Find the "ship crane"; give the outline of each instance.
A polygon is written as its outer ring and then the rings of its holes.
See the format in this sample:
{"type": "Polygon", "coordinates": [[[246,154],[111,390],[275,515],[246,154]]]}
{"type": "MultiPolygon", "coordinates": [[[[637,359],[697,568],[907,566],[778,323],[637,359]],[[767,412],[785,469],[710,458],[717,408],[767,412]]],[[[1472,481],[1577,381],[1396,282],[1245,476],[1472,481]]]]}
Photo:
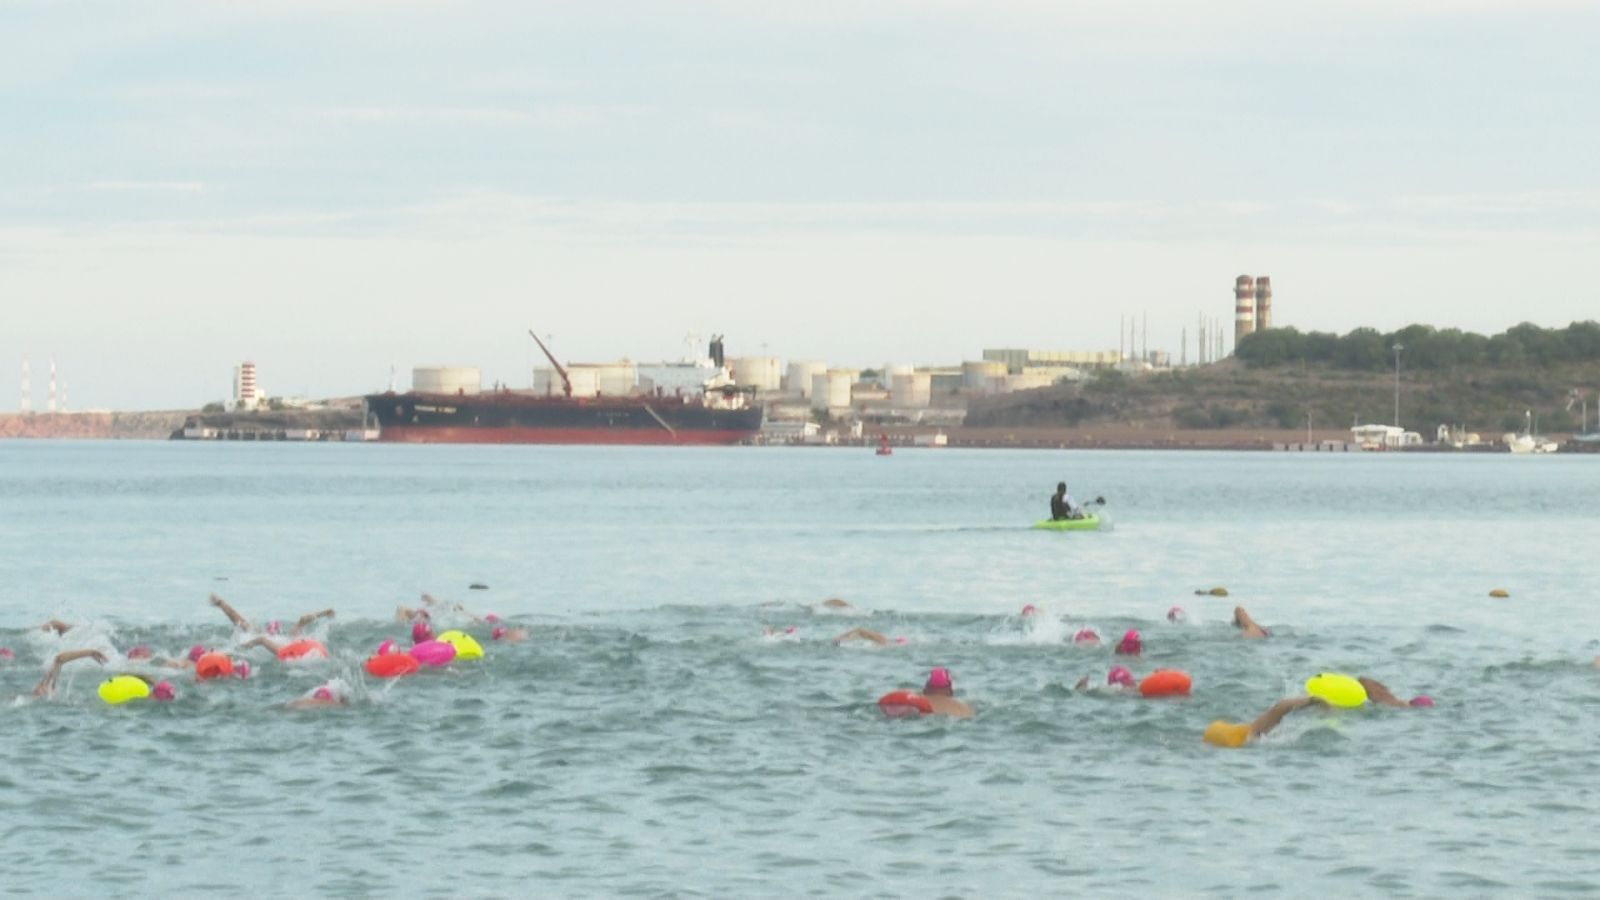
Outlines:
{"type": "Polygon", "coordinates": [[[565,396],[571,399],[573,391],[571,382],[567,371],[556,359],[550,351],[533,330],[529,329],[529,333],[549,360],[556,371],[560,376],[563,382],[565,396]]]}

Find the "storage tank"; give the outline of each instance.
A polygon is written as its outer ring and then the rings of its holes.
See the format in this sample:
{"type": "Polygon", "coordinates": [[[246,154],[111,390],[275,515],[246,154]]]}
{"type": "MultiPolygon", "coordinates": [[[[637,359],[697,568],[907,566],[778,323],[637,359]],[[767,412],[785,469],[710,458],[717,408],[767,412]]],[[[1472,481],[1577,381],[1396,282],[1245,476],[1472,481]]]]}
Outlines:
{"type": "Polygon", "coordinates": [[[848,408],[851,403],[851,388],[857,374],[854,370],[832,369],[812,376],[811,405],[813,409],[837,409],[848,408]]]}
{"type": "Polygon", "coordinates": [[[1004,362],[983,360],[985,361],[967,361],[962,363],[962,381],[964,390],[985,391],[991,389],[993,379],[1001,378],[1008,374],[1008,366],[1004,362]]]}
{"type": "Polygon", "coordinates": [[[886,388],[894,389],[894,381],[897,377],[913,375],[914,371],[913,365],[888,363],[884,365],[878,381],[886,388]]]}
{"type": "MultiPolygon", "coordinates": [[[[572,386],[572,397],[593,397],[599,389],[595,367],[576,366],[568,369],[568,376],[572,386]]],[[[534,390],[536,394],[547,396],[563,396],[564,387],[560,375],[551,368],[535,369],[534,390]]]]}
{"type": "Polygon", "coordinates": [[[481,380],[480,369],[473,367],[421,366],[413,369],[412,390],[421,393],[458,394],[477,394],[481,388],[481,380]]]}
{"type": "Polygon", "coordinates": [[[637,385],[637,368],[631,363],[617,363],[615,364],[600,364],[581,367],[593,372],[595,390],[606,396],[626,396],[634,393],[637,385]]]}
{"type": "Polygon", "coordinates": [[[921,373],[896,373],[892,378],[891,391],[892,406],[903,408],[924,408],[930,405],[931,397],[931,375],[925,372],[921,373]]]}
{"type": "Polygon", "coordinates": [[[782,369],[779,359],[772,357],[736,357],[728,360],[728,365],[731,374],[737,384],[756,387],[760,391],[778,391],[782,385],[782,369]]]}
{"type": "Polygon", "coordinates": [[[789,362],[785,384],[786,389],[792,392],[799,392],[803,397],[810,399],[812,395],[813,379],[815,375],[824,374],[827,370],[826,364],[819,361],[805,360],[798,360],[789,362]]]}

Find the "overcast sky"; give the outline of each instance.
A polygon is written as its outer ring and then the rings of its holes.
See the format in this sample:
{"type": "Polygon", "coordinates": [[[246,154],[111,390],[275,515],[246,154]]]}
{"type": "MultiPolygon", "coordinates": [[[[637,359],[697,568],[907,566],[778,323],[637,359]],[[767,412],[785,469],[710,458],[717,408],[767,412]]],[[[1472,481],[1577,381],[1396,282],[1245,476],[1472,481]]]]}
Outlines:
{"type": "Polygon", "coordinates": [[[186,408],[225,396],[233,363],[253,359],[269,392],[337,396],[385,387],[391,366],[444,363],[482,366],[487,380],[527,385],[536,355],[525,329],[553,335],[558,354],[575,361],[676,358],[687,332],[726,332],[730,354],[824,359],[851,365],[958,362],[992,346],[1115,349],[1119,314],[1149,315],[1150,345],[1177,351],[1179,331],[1203,312],[1227,322],[1237,273],[1272,275],[1278,324],[1332,331],[1423,322],[1493,332],[1524,320],[1555,326],[1600,313],[1600,4],[1530,0],[1342,0],[1328,3],[1059,0],[720,2],[362,2],[358,0],[0,2],[0,372],[0,409],[16,409],[18,365],[31,357],[37,409],[52,353],[72,408],[186,408]]]}

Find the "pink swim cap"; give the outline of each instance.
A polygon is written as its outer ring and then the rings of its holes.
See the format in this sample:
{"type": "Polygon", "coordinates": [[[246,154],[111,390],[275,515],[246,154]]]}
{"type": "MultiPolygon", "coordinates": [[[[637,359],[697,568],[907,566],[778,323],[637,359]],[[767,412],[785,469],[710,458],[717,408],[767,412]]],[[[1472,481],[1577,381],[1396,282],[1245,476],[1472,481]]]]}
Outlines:
{"type": "Polygon", "coordinates": [[[153,650],[147,645],[135,645],[127,650],[126,657],[129,659],[141,659],[150,658],[153,654],[153,650]]]}
{"type": "Polygon", "coordinates": [[[10,648],[0,647],[0,659],[15,659],[15,653],[10,648]]]}
{"type": "Polygon", "coordinates": [[[153,686],[151,694],[152,698],[156,700],[165,702],[174,700],[176,696],[175,688],[170,681],[162,680],[153,686]]]}
{"type": "Polygon", "coordinates": [[[1036,614],[1038,611],[1037,607],[1032,604],[1026,604],[1021,611],[1021,616],[1026,617],[1036,614]]]}
{"type": "Polygon", "coordinates": [[[1167,619],[1171,622],[1176,622],[1186,618],[1186,613],[1181,606],[1172,606],[1167,613],[1167,619]]]}
{"type": "Polygon", "coordinates": [[[323,701],[331,701],[335,699],[333,692],[326,684],[315,689],[312,696],[315,699],[323,701]]]}
{"type": "Polygon", "coordinates": [[[267,634],[272,635],[276,635],[280,633],[282,629],[282,623],[276,619],[268,622],[265,629],[267,634]]]}
{"type": "Polygon", "coordinates": [[[484,616],[485,621],[492,624],[500,622],[500,617],[492,612],[484,616]]]}
{"type": "Polygon", "coordinates": [[[376,655],[384,655],[396,651],[396,642],[391,639],[387,639],[378,646],[376,651],[376,655]]]}
{"type": "Polygon", "coordinates": [[[1130,629],[1125,634],[1116,649],[1116,653],[1123,655],[1139,655],[1142,650],[1142,642],[1138,630],[1130,629]]]}
{"type": "Polygon", "coordinates": [[[789,634],[792,635],[797,633],[797,627],[792,625],[785,628],[785,634],[789,634]]]}
{"type": "Polygon", "coordinates": [[[1435,706],[1434,700],[1430,697],[1426,695],[1419,695],[1410,700],[1410,706],[1421,708],[1431,708],[1435,706]]]}
{"type": "Polygon", "coordinates": [[[898,636],[894,639],[894,643],[900,645],[904,645],[909,644],[909,639],[903,636],[898,636]]]}
{"type": "Polygon", "coordinates": [[[1086,628],[1080,630],[1074,635],[1074,643],[1100,643],[1100,637],[1098,633],[1092,629],[1086,628]]]}
{"type": "Polygon", "coordinates": [[[423,643],[433,638],[433,633],[430,626],[427,621],[418,621],[413,623],[412,632],[412,639],[414,643],[423,643]]]}
{"type": "Polygon", "coordinates": [[[200,645],[195,645],[188,651],[188,659],[192,662],[197,662],[206,652],[205,648],[200,645]]]}
{"type": "Polygon", "coordinates": [[[1107,678],[1107,684],[1112,685],[1119,685],[1129,687],[1134,686],[1135,682],[1132,672],[1127,668],[1123,666],[1115,666],[1109,672],[1107,678]]]}
{"type": "Polygon", "coordinates": [[[492,639],[497,641],[502,639],[507,634],[507,628],[504,626],[496,626],[492,631],[491,635],[492,639]]]}
{"type": "Polygon", "coordinates": [[[250,677],[251,667],[248,661],[240,660],[235,666],[233,674],[242,680],[250,677]]]}
{"type": "Polygon", "coordinates": [[[954,688],[949,670],[944,667],[937,667],[931,671],[925,684],[924,690],[950,690],[954,688]]]}

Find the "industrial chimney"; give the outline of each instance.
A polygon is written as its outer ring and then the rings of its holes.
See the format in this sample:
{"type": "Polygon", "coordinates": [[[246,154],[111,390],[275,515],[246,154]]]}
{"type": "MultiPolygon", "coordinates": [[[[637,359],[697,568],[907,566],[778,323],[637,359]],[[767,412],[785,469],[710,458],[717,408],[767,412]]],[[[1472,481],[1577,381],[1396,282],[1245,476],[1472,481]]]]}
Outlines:
{"type": "Polygon", "coordinates": [[[1255,283],[1256,309],[1256,330],[1263,331],[1272,327],[1271,309],[1272,295],[1270,280],[1268,276],[1260,276],[1255,283]]]}
{"type": "Polygon", "coordinates": [[[1257,293],[1256,282],[1248,275],[1241,275],[1236,278],[1235,294],[1236,298],[1236,317],[1235,346],[1245,336],[1256,331],[1256,301],[1257,293]]]}

